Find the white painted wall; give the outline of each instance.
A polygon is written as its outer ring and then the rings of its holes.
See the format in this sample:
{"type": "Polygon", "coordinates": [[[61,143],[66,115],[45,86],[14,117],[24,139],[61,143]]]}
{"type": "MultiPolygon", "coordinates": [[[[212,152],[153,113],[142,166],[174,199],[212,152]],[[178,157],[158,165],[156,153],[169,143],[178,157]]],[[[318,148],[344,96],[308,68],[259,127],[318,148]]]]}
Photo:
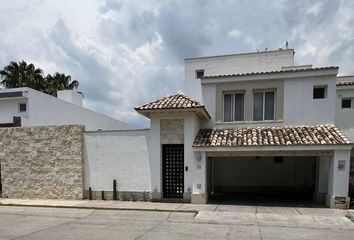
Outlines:
{"type": "Polygon", "coordinates": [[[347,197],[348,195],[349,182],[350,160],[350,149],[346,150],[336,150],[335,149],[333,158],[330,161],[329,173],[328,182],[328,196],[347,197]],[[338,161],[345,161],[345,170],[341,172],[338,168],[338,161]]]}
{"type": "Polygon", "coordinates": [[[12,89],[1,90],[1,92],[23,91],[26,98],[21,98],[21,100],[15,98],[7,100],[1,99],[0,102],[0,107],[5,111],[0,114],[2,120],[12,120],[13,116],[19,116],[18,111],[18,101],[24,102],[27,97],[27,113],[21,114],[22,118],[22,126],[34,126],[57,125],[66,125],[75,124],[84,125],[86,131],[94,131],[99,129],[106,130],[120,130],[128,128],[127,124],[118,120],[90,110],[46,94],[29,88],[18,88],[12,89]]]}
{"type": "MultiPolygon", "coordinates": [[[[202,126],[202,128],[213,128],[215,124],[216,120],[216,86],[215,84],[212,84],[208,85],[203,85],[202,88],[202,100],[201,100],[205,106],[211,118],[210,120],[205,122],[202,126]]],[[[219,106],[217,107],[221,107],[223,106],[219,106]]]]}
{"type": "Polygon", "coordinates": [[[352,108],[348,109],[342,109],[341,105],[341,101],[343,97],[346,98],[353,98],[352,103],[354,106],[354,87],[350,86],[345,86],[347,87],[337,87],[336,109],[336,115],[335,123],[337,127],[341,129],[344,134],[353,142],[354,142],[354,108],[352,105],[352,108]]]}
{"type": "Polygon", "coordinates": [[[80,93],[74,90],[60,90],[62,91],[57,91],[57,98],[73,104],[82,107],[83,105],[83,94],[80,93]]]}
{"type": "Polygon", "coordinates": [[[284,157],[283,163],[274,163],[273,157],[259,157],[259,160],[255,157],[219,157],[217,158],[213,158],[213,165],[214,185],[227,186],[254,186],[277,187],[309,187],[314,186],[315,174],[315,157],[284,157]]]}
{"type": "Polygon", "coordinates": [[[254,53],[237,54],[220,56],[185,59],[185,71],[184,92],[187,96],[201,102],[201,85],[200,80],[195,78],[195,71],[197,70],[204,69],[204,74],[205,76],[233,74],[255,72],[270,71],[281,70],[281,67],[294,65],[294,52],[291,48],[287,50],[273,51],[254,53]]]}
{"type": "Polygon", "coordinates": [[[335,124],[335,113],[336,91],[336,81],[335,76],[324,76],[320,78],[308,78],[288,80],[284,80],[284,125],[296,125],[327,124],[335,124]],[[313,99],[313,85],[328,85],[327,94],[327,98],[323,99],[313,99]]]}
{"type": "Polygon", "coordinates": [[[25,113],[21,113],[20,114],[18,105],[21,103],[27,103],[27,99],[25,98],[21,98],[19,99],[0,99],[0,123],[12,123],[13,121],[13,117],[16,116],[21,117],[19,116],[25,117],[28,115],[25,113]]]}
{"type": "Polygon", "coordinates": [[[112,191],[113,181],[116,178],[118,191],[151,191],[151,172],[150,168],[151,164],[149,160],[149,130],[125,130],[121,131],[115,131],[105,132],[101,131],[95,132],[85,132],[85,157],[84,161],[85,173],[85,191],[90,187],[95,191],[112,191]]]}

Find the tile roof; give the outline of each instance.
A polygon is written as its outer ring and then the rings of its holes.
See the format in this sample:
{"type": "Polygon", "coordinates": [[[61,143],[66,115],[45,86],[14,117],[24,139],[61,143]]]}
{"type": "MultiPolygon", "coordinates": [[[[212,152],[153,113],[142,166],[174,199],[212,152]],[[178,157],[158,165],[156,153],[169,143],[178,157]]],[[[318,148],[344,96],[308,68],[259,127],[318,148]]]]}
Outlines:
{"type": "Polygon", "coordinates": [[[210,119],[209,113],[206,110],[204,105],[181,94],[176,94],[174,95],[168,96],[161,99],[155,100],[151,102],[138,107],[133,108],[137,111],[152,110],[159,110],[178,109],[202,109],[210,119]]]}
{"type": "Polygon", "coordinates": [[[350,144],[350,142],[334,125],[320,125],[316,126],[307,126],[285,127],[268,127],[246,128],[220,129],[204,129],[200,130],[193,144],[193,147],[238,147],[261,146],[267,146],[308,145],[337,145],[350,144]]]}
{"type": "Polygon", "coordinates": [[[274,71],[258,72],[243,73],[235,74],[218,75],[208,76],[204,76],[203,79],[213,78],[224,77],[232,77],[241,76],[258,75],[265,74],[284,73],[301,72],[312,71],[316,71],[333,69],[337,69],[339,68],[334,66],[331,66],[327,67],[312,68],[300,69],[290,69],[274,71]]]}
{"type": "Polygon", "coordinates": [[[354,85],[354,81],[342,81],[344,82],[339,81],[335,84],[338,86],[349,86],[354,85]]]}

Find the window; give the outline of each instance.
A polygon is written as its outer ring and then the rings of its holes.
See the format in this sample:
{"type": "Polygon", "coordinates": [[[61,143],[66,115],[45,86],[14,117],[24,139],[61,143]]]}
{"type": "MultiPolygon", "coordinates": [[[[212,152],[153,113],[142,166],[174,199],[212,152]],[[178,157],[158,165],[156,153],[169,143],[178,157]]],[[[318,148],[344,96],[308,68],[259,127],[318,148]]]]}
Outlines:
{"type": "Polygon", "coordinates": [[[253,120],[256,121],[270,120],[274,120],[275,116],[275,92],[273,91],[266,91],[258,92],[254,92],[253,117],[253,120]]]}
{"type": "Polygon", "coordinates": [[[327,97],[327,86],[314,86],[313,91],[313,99],[323,99],[327,97]]]}
{"type": "Polygon", "coordinates": [[[19,106],[19,112],[26,112],[27,109],[26,104],[27,103],[20,103],[19,106]]]}
{"type": "Polygon", "coordinates": [[[196,78],[200,78],[204,77],[204,70],[196,70],[196,78]]]}
{"type": "Polygon", "coordinates": [[[244,119],[244,93],[226,93],[228,94],[224,94],[224,122],[243,121],[244,119]]]}
{"type": "Polygon", "coordinates": [[[352,108],[352,99],[350,98],[342,98],[342,108],[352,108]]]}

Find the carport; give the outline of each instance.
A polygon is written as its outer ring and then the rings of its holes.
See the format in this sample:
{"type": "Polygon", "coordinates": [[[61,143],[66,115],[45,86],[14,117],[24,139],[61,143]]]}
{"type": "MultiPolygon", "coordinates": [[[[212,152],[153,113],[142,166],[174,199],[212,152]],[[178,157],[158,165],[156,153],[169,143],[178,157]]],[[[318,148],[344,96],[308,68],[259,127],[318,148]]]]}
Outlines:
{"type": "Polygon", "coordinates": [[[302,201],[312,204],[316,202],[325,204],[329,207],[346,207],[349,201],[348,194],[349,166],[351,144],[347,139],[335,126],[303,126],[297,127],[248,128],[232,129],[205,129],[200,131],[193,145],[196,161],[196,171],[192,196],[198,194],[203,195],[205,202],[219,203],[223,201],[241,203],[253,200],[266,204],[277,204],[283,201],[290,204],[302,201]]]}
{"type": "MultiPolygon", "coordinates": [[[[316,189],[321,184],[326,186],[326,182],[320,184],[319,171],[320,162],[328,167],[328,160],[331,155],[331,152],[301,152],[297,153],[289,152],[251,152],[239,154],[235,152],[220,155],[218,152],[209,152],[207,155],[207,179],[208,201],[212,203],[239,204],[276,205],[324,205],[325,201],[325,194],[316,194],[316,189]]],[[[320,174],[328,176],[328,171],[320,174]]],[[[323,180],[328,177],[323,177],[323,180]]]]}

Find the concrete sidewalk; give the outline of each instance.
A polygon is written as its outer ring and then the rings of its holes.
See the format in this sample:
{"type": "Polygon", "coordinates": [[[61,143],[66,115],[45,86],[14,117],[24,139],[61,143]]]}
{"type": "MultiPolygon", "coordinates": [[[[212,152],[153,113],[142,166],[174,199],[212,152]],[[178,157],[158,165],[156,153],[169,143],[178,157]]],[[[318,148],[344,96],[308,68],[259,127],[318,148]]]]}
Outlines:
{"type": "Polygon", "coordinates": [[[0,205],[32,206],[53,207],[84,208],[118,210],[143,210],[148,211],[148,210],[180,212],[192,212],[196,213],[201,211],[210,212],[223,212],[234,213],[257,214],[271,214],[294,215],[328,216],[345,216],[350,213],[354,218],[354,210],[345,210],[324,208],[288,207],[270,206],[248,205],[237,205],[215,204],[200,204],[172,203],[150,202],[117,201],[87,200],[51,200],[29,199],[10,199],[0,198],[0,205]]]}

